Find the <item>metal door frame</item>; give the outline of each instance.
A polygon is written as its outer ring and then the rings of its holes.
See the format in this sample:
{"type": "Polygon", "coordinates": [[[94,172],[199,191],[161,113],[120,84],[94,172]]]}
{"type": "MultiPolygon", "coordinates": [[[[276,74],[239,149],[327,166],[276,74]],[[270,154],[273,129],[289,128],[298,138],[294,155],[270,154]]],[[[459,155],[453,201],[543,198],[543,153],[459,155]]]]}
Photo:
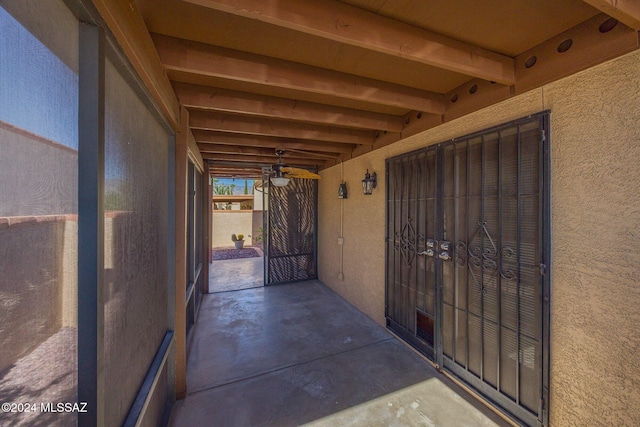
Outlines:
{"type": "MultiPolygon", "coordinates": [[[[273,255],[272,251],[273,236],[271,218],[272,214],[271,209],[279,201],[272,188],[278,188],[271,185],[269,170],[265,168],[263,171],[263,189],[265,192],[263,195],[263,217],[264,285],[266,286],[310,280],[317,280],[318,274],[318,185],[316,180],[312,180],[312,193],[309,201],[313,206],[313,227],[311,253],[301,253],[273,255]],[[296,277],[292,277],[289,279],[277,280],[272,278],[271,269],[277,267],[273,265],[276,260],[296,257],[294,256],[310,256],[313,270],[313,274],[305,276],[304,278],[296,277]]],[[[296,183],[295,178],[282,189],[291,189],[296,183]]]]}
{"type": "MultiPolygon", "coordinates": [[[[544,426],[548,425],[550,352],[550,284],[551,236],[549,128],[549,110],[539,113],[432,146],[427,147],[387,159],[386,164],[386,199],[385,218],[386,222],[385,297],[385,314],[387,326],[403,339],[433,361],[439,369],[443,369],[464,380],[455,362],[445,359],[443,348],[443,260],[435,259],[434,339],[433,354],[429,354],[429,349],[415,336],[391,318],[389,311],[389,276],[390,238],[389,221],[390,209],[389,196],[390,186],[389,171],[391,163],[421,153],[436,149],[436,234],[434,238],[440,243],[444,235],[444,180],[444,149],[448,146],[464,140],[468,140],[490,134],[508,128],[538,120],[541,137],[539,144],[538,186],[539,190],[539,221],[540,267],[541,278],[539,300],[541,310],[539,327],[540,337],[540,383],[538,415],[529,412],[516,402],[509,402],[510,398],[483,381],[474,385],[467,383],[482,395],[490,403],[521,424],[544,426]]],[[[456,242],[452,242],[449,256],[454,257],[456,242]]],[[[503,155],[498,147],[499,156],[503,155]]],[[[465,334],[469,337],[469,329],[465,334]]]]}
{"type": "Polygon", "coordinates": [[[263,223],[262,227],[263,257],[263,285],[267,286],[268,280],[268,261],[269,257],[268,252],[268,237],[269,227],[268,223],[269,219],[268,210],[268,196],[269,192],[268,189],[270,173],[270,169],[263,167],[262,170],[262,209],[263,223]]]}
{"type": "MultiPolygon", "coordinates": [[[[385,276],[389,281],[389,241],[396,241],[401,247],[401,262],[408,262],[409,266],[413,260],[418,260],[427,250],[428,238],[433,239],[438,234],[437,225],[440,221],[439,214],[435,206],[440,193],[437,182],[439,163],[437,146],[431,146],[388,159],[386,163],[387,201],[389,198],[389,192],[394,188],[394,198],[396,185],[391,186],[389,176],[389,164],[394,161],[405,159],[415,156],[422,159],[416,159],[416,164],[421,163],[425,174],[433,177],[435,181],[431,183],[425,178],[421,194],[417,194],[413,200],[416,205],[414,211],[410,213],[411,197],[404,201],[402,188],[400,192],[400,215],[403,216],[403,205],[407,202],[407,223],[398,229],[391,230],[386,226],[386,255],[385,276]],[[424,201],[424,212],[420,213],[420,200],[424,201]],[[433,199],[433,208],[429,209],[429,198],[433,199]],[[432,222],[428,221],[432,214],[432,222]],[[424,224],[423,228],[420,223],[424,224]]],[[[400,323],[400,319],[393,319],[389,314],[389,286],[385,284],[385,311],[387,326],[406,341],[410,342],[415,348],[429,358],[435,360],[439,339],[436,332],[439,325],[438,310],[436,303],[439,297],[439,290],[436,285],[439,280],[437,267],[429,264],[429,259],[423,257],[424,263],[424,294],[425,300],[433,301],[434,309],[431,314],[425,307],[421,308],[416,305],[411,314],[413,321],[405,319],[406,327],[400,323]],[[432,343],[428,342],[426,338],[418,334],[418,313],[424,318],[433,320],[433,328],[432,343]],[[429,280],[433,280],[433,296],[428,297],[429,280]],[[426,273],[431,267],[435,271],[430,275],[426,273]],[[411,329],[415,330],[414,334],[411,329]]],[[[410,186],[420,187],[420,180],[417,174],[411,179],[406,177],[406,171],[401,168],[399,172],[399,187],[410,186]]],[[[389,225],[389,203],[387,202],[386,213],[386,221],[389,225]]],[[[416,265],[416,282],[418,282],[419,270],[416,265]]]]}

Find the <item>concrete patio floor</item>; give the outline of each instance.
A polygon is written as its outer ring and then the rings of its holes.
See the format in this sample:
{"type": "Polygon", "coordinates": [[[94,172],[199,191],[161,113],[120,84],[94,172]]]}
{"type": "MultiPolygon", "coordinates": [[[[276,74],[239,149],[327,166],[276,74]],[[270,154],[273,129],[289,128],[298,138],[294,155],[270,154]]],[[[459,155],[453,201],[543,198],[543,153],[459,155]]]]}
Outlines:
{"type": "Polygon", "coordinates": [[[209,265],[209,293],[223,292],[264,286],[264,258],[261,256],[250,258],[212,261],[209,265]]]}
{"type": "Polygon", "coordinates": [[[317,280],[305,282],[204,295],[188,358],[187,378],[188,392],[186,398],[175,403],[170,422],[170,426],[291,426],[308,424],[316,426],[497,426],[509,425],[438,372],[428,363],[384,329],[317,280]]]}

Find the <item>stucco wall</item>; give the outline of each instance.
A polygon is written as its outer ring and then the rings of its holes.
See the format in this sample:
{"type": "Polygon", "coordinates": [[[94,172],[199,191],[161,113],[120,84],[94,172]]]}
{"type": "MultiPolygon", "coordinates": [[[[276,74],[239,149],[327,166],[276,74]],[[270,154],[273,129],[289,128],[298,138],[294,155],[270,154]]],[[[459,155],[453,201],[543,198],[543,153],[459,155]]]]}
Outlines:
{"type": "Polygon", "coordinates": [[[451,122],[348,161],[320,172],[322,178],[319,183],[319,278],[380,324],[384,326],[385,221],[385,159],[393,156],[464,135],[544,110],[541,91],[527,93],[503,103],[451,122]],[[344,205],[344,280],[338,280],[340,254],[337,239],[340,233],[340,200],[336,197],[342,169],[350,198],[341,201],[344,205]],[[365,196],[360,186],[366,170],[378,173],[377,187],[371,195],[365,196]]]}
{"type": "Polygon", "coordinates": [[[552,215],[552,300],[550,425],[555,426],[640,425],[640,272],[640,66],[640,52],[636,52],[477,112],[344,163],[344,178],[349,188],[349,199],[344,202],[344,280],[339,280],[340,254],[337,238],[340,233],[340,201],[337,196],[341,165],[322,171],[319,189],[319,278],[379,323],[384,325],[385,158],[474,132],[543,110],[551,109],[552,215]],[[366,168],[379,174],[378,187],[371,196],[364,196],[359,187],[366,168]]]}
{"type": "Polygon", "coordinates": [[[29,216],[77,213],[77,169],[78,157],[76,151],[57,143],[38,136],[4,122],[0,121],[0,147],[2,151],[0,158],[0,191],[0,216],[29,216]]]}
{"type": "Polygon", "coordinates": [[[58,331],[62,325],[62,315],[64,278],[65,254],[62,250],[64,243],[65,216],[49,216],[47,217],[22,217],[0,218],[0,295],[0,372],[12,366],[17,360],[26,355],[42,342],[58,331]]]}
{"type": "Polygon", "coordinates": [[[264,211],[258,210],[254,210],[252,214],[252,234],[251,232],[252,237],[250,241],[254,244],[258,245],[264,240],[263,219],[264,211]]]}
{"type": "Polygon", "coordinates": [[[252,211],[224,211],[213,211],[212,220],[212,247],[230,247],[235,245],[231,238],[231,234],[244,234],[245,245],[252,245],[252,238],[247,236],[253,235],[253,218],[254,216],[252,211]]]}
{"type": "Polygon", "coordinates": [[[640,239],[640,54],[636,53],[548,86],[544,97],[553,110],[551,126],[552,134],[552,329],[551,416],[556,425],[597,425],[596,419],[603,425],[640,425],[640,239]]]}

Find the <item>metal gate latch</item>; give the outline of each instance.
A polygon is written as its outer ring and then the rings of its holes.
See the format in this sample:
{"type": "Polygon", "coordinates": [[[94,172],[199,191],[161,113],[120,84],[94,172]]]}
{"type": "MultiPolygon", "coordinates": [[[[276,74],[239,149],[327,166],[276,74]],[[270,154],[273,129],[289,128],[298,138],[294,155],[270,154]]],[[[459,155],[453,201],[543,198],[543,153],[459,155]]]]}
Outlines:
{"type": "Polygon", "coordinates": [[[451,260],[451,258],[448,252],[443,252],[439,254],[439,258],[443,260],[443,261],[447,261],[451,260]]]}
{"type": "Polygon", "coordinates": [[[418,255],[425,255],[430,257],[434,257],[435,256],[435,252],[433,248],[437,248],[437,241],[433,239],[427,239],[426,241],[426,245],[427,249],[424,251],[418,253],[418,255]]]}
{"type": "Polygon", "coordinates": [[[425,255],[431,257],[435,256],[434,255],[434,250],[432,249],[428,249],[425,251],[419,252],[418,255],[425,255]]]}
{"type": "Polygon", "coordinates": [[[448,261],[451,260],[451,255],[450,257],[449,251],[451,247],[451,243],[447,241],[444,241],[440,242],[440,249],[441,251],[438,257],[444,261],[448,261]]]}

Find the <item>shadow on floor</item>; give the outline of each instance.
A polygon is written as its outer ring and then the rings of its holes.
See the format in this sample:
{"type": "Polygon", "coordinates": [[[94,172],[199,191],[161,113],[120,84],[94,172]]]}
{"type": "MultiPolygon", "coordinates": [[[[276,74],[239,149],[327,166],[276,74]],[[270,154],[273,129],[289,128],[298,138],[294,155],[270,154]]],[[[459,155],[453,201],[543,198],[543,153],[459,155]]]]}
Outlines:
{"type": "Polygon", "coordinates": [[[317,280],[305,282],[205,295],[188,357],[187,385],[188,393],[185,399],[176,403],[171,418],[170,426],[292,426],[310,423],[320,426],[350,425],[355,426],[411,426],[415,425],[442,426],[485,426],[506,425],[504,421],[468,395],[380,326],[317,280]]]}
{"type": "Polygon", "coordinates": [[[25,426],[32,427],[69,426],[77,424],[77,413],[60,411],[42,412],[41,403],[45,405],[49,402],[75,402],[77,394],[77,329],[68,327],[63,327],[16,362],[11,367],[0,373],[0,402],[5,403],[11,402],[19,404],[23,407],[28,406],[28,410],[0,412],[0,426],[15,427],[25,426]]]}
{"type": "Polygon", "coordinates": [[[264,286],[264,265],[263,256],[249,258],[225,260],[214,260],[209,265],[210,276],[209,283],[209,293],[213,293],[260,287],[264,286]]]}

